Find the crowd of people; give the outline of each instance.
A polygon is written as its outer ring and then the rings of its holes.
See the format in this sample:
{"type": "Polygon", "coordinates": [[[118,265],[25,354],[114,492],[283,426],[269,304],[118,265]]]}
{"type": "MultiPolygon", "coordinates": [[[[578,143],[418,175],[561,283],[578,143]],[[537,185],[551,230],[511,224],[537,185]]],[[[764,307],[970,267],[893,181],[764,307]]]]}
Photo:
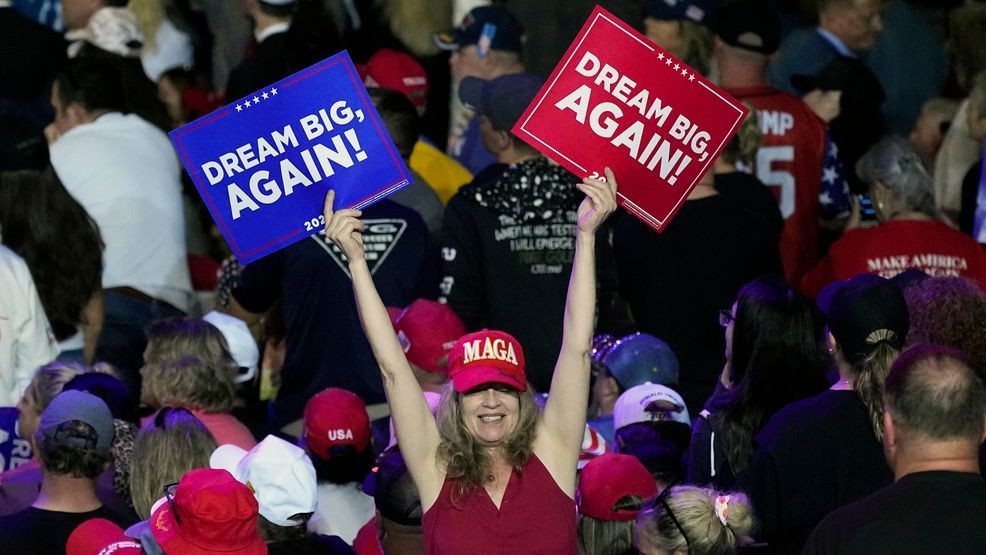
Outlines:
{"type": "Polygon", "coordinates": [[[619,171],[589,177],[572,174],[511,132],[593,7],[583,0],[59,0],[0,0],[0,221],[0,552],[74,555],[267,553],[468,554],[986,553],[986,286],[986,3],[969,0],[608,0],[603,7],[747,106],[750,113],[660,235],[618,205],[619,171]],[[360,210],[337,205],[330,187],[323,206],[324,230],[246,265],[235,260],[166,134],[344,49],[352,58],[376,112],[412,177],[408,186],[360,210]]]}

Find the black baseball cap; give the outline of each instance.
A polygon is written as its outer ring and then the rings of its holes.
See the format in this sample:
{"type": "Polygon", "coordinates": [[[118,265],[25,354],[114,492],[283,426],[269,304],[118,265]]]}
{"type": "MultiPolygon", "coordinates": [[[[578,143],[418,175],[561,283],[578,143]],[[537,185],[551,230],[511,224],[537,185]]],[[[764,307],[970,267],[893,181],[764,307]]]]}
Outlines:
{"type": "Polygon", "coordinates": [[[731,46],[767,55],[774,53],[779,47],[781,39],[781,21],[777,12],[765,2],[746,0],[729,4],[721,8],[715,28],[717,34],[723,42],[731,46]]]}
{"type": "Polygon", "coordinates": [[[869,274],[862,274],[844,282],[835,288],[829,304],[825,309],[829,329],[849,362],[857,362],[870,354],[880,342],[886,342],[898,350],[903,348],[909,328],[909,314],[905,300],[898,285],[887,279],[869,274]]]}

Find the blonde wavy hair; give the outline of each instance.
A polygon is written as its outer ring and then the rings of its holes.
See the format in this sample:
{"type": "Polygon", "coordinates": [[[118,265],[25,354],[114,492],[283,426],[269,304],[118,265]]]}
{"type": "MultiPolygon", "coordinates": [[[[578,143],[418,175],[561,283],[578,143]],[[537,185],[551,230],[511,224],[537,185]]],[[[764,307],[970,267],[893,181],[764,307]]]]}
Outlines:
{"type": "Polygon", "coordinates": [[[722,151],[721,156],[723,160],[734,165],[740,163],[746,166],[752,167],[755,161],[757,152],[762,144],[762,133],[756,108],[744,100],[743,104],[748,108],[749,112],[741,124],[737,133],[722,151]]]}
{"type": "MultiPolygon", "coordinates": [[[[481,445],[465,426],[461,406],[462,396],[449,381],[444,387],[436,415],[441,441],[438,448],[438,463],[445,466],[447,477],[456,481],[458,487],[452,500],[466,496],[475,488],[483,485],[491,471],[493,461],[486,448],[481,445]]],[[[520,470],[531,455],[539,414],[530,385],[525,392],[515,392],[519,400],[519,411],[517,425],[503,440],[502,450],[507,461],[516,469],[520,470]]]]}
{"type": "Polygon", "coordinates": [[[884,407],[883,403],[884,385],[891,366],[900,354],[899,350],[877,334],[881,332],[894,333],[889,330],[877,330],[867,339],[868,343],[871,337],[876,345],[870,353],[863,359],[852,364],[852,371],[854,375],[854,387],[855,392],[866,408],[869,420],[877,440],[882,441],[884,431],[883,420],[884,407]]]}
{"type": "Polygon", "coordinates": [[[662,493],[639,514],[636,525],[637,537],[646,541],[668,553],[682,552],[691,555],[717,555],[735,553],[738,546],[748,542],[755,525],[753,513],[749,500],[744,494],[735,492],[723,493],[713,489],[682,485],[671,488],[669,492],[662,493]],[[722,523],[716,509],[716,499],[725,495],[729,496],[728,507],[722,523]]]}
{"type": "Polygon", "coordinates": [[[130,493],[135,511],[141,519],[148,519],[154,502],[163,496],[163,485],[177,482],[188,471],[197,468],[208,468],[211,454],[217,447],[216,442],[212,435],[198,419],[186,410],[163,408],[155,419],[139,431],[134,442],[130,462],[130,493]]]}
{"type": "Polygon", "coordinates": [[[146,364],[141,370],[142,381],[141,392],[141,401],[154,408],[170,406],[215,413],[229,412],[235,404],[234,374],[229,367],[218,365],[194,356],[186,356],[174,361],[154,362],[146,364]]]}
{"type": "Polygon", "coordinates": [[[229,352],[225,338],[220,330],[210,323],[202,319],[182,317],[176,317],[156,320],[147,329],[148,346],[146,353],[146,363],[160,363],[178,360],[187,356],[194,356],[218,366],[228,366],[234,375],[237,370],[237,365],[229,352]]]}

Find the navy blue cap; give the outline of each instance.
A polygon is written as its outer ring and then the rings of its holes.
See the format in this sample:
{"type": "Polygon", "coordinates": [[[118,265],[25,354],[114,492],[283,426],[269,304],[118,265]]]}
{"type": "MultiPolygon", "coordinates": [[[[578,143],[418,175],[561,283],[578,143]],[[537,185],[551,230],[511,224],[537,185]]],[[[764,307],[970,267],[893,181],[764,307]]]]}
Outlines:
{"type": "Polygon", "coordinates": [[[478,44],[484,33],[484,28],[489,28],[489,49],[519,53],[522,49],[525,34],[522,24],[512,13],[499,5],[476,7],[468,13],[458,27],[435,34],[433,38],[439,48],[452,51],[473,44],[478,44]]]}
{"type": "Polygon", "coordinates": [[[647,0],[644,4],[644,13],[646,17],[668,21],[687,20],[701,24],[708,25],[715,19],[716,11],[716,2],[712,0],[647,0]]]}
{"type": "Polygon", "coordinates": [[[623,391],[648,382],[663,385],[677,384],[679,376],[679,365],[675,354],[667,343],[649,334],[637,332],[619,339],[598,361],[604,365],[623,391]]]}
{"type": "Polygon", "coordinates": [[[505,75],[489,80],[466,76],[459,84],[459,97],[464,103],[473,107],[478,113],[487,117],[495,129],[501,131],[509,131],[519,119],[541,88],[543,81],[535,75],[523,73],[505,75]]]}

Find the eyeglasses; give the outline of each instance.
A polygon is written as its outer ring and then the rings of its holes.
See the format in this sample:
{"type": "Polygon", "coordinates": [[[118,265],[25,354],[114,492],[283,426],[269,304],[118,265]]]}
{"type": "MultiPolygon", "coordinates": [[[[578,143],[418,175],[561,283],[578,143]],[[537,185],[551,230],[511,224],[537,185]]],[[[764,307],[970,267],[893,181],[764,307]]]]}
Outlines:
{"type": "Polygon", "coordinates": [[[171,510],[174,515],[176,523],[180,526],[181,524],[179,513],[174,503],[174,499],[178,483],[171,483],[165,485],[163,488],[164,494],[171,510]]]}
{"type": "Polygon", "coordinates": [[[721,309],[719,312],[719,323],[723,328],[727,327],[735,321],[735,318],[732,313],[732,309],[721,309]]]}
{"type": "Polygon", "coordinates": [[[672,509],[666,499],[670,493],[673,487],[676,483],[672,482],[658,495],[657,495],[652,503],[652,505],[660,503],[667,515],[671,520],[685,541],[687,546],[691,544],[681,524],[676,517],[672,509]]]}

